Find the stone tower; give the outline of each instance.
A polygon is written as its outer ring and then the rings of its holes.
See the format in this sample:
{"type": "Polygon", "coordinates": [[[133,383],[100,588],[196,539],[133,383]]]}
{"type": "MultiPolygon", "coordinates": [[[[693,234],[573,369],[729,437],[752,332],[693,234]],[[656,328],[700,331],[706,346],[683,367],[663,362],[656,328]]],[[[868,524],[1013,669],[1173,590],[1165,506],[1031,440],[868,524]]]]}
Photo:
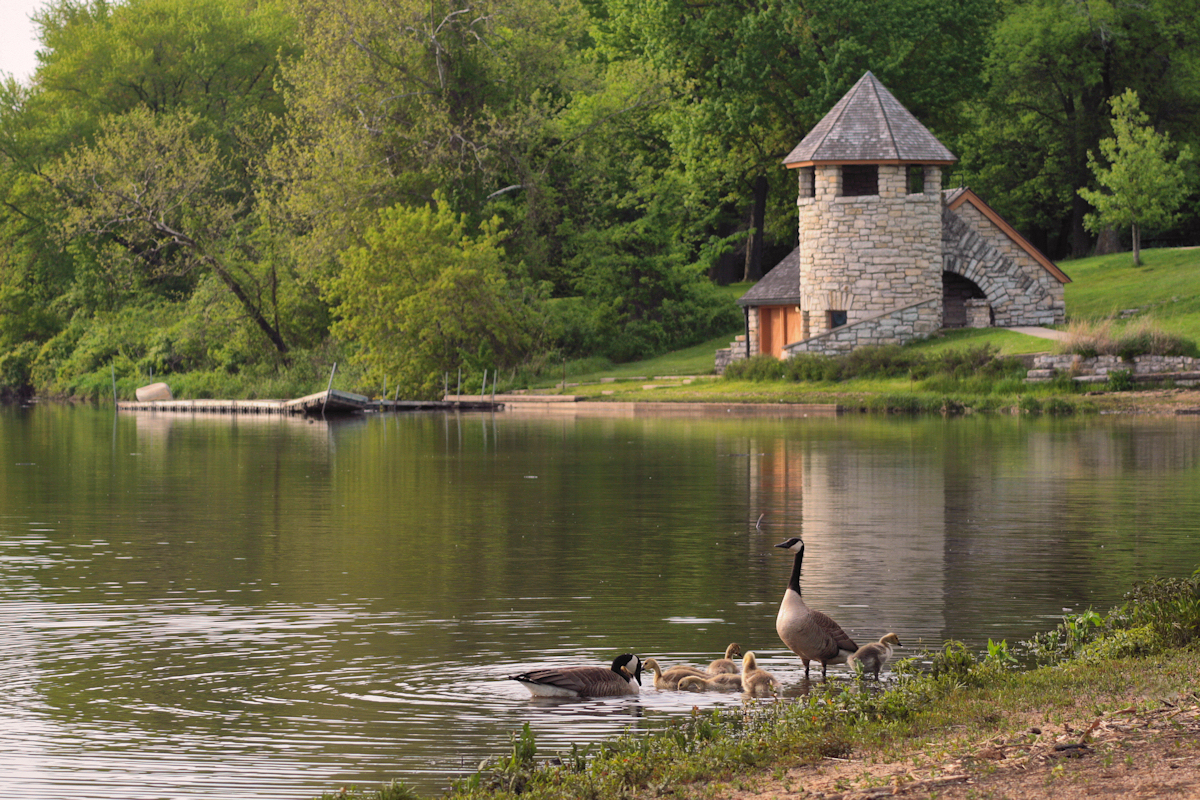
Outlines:
{"type": "Polygon", "coordinates": [[[863,346],[903,344],[949,327],[1036,326],[1059,324],[1066,318],[1063,285],[1071,280],[969,188],[942,191],[942,169],[957,159],[868,71],[786,158],[784,165],[799,172],[799,245],[738,300],[746,315],[745,334],[716,354],[717,371],[732,361],[761,354],[785,359],[800,353],[839,355],[863,346]]]}
{"type": "Polygon", "coordinates": [[[932,334],[942,326],[943,276],[941,168],[958,160],[868,71],[788,155],[783,164],[799,174],[799,338],[803,340],[888,312],[902,312],[909,318],[900,325],[916,336],[932,334]]]}

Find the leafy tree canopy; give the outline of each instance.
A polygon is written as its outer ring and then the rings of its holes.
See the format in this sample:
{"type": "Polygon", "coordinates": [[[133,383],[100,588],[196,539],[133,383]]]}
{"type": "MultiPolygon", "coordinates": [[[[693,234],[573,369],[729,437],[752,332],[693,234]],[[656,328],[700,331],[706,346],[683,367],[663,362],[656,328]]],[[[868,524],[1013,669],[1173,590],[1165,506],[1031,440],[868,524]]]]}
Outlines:
{"type": "Polygon", "coordinates": [[[1108,227],[1132,228],[1134,264],[1140,266],[1140,230],[1147,226],[1167,227],[1176,220],[1176,211],[1188,194],[1190,182],[1183,166],[1192,158],[1188,146],[1182,147],[1174,159],[1168,158],[1173,146],[1168,135],[1157,133],[1149,123],[1149,117],[1139,109],[1138,94],[1131,89],[1112,99],[1112,125],[1115,137],[1100,140],[1099,149],[1110,166],[1104,167],[1089,150],[1088,163],[1103,191],[1081,188],[1078,193],[1097,210],[1085,218],[1085,225],[1095,233],[1108,227]]]}
{"type": "Polygon", "coordinates": [[[479,373],[485,368],[508,368],[518,364],[534,345],[537,332],[537,293],[508,278],[496,220],[486,222],[476,235],[471,233],[465,216],[454,213],[440,194],[431,205],[417,207],[395,206],[379,213],[377,224],[367,231],[364,244],[342,254],[343,268],[326,286],[338,316],[331,332],[354,345],[354,360],[365,368],[368,378],[381,385],[390,377],[413,397],[433,398],[442,390],[444,375],[465,365],[479,373]]]}

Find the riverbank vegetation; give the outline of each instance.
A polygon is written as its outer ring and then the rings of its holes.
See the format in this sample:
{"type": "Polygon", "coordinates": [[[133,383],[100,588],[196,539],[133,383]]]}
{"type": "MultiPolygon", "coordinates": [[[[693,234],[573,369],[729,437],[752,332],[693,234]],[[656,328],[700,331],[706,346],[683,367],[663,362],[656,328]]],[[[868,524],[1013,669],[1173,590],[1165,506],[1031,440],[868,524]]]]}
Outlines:
{"type": "MultiPolygon", "coordinates": [[[[805,773],[796,768],[832,762],[857,765],[860,773],[845,769],[843,792],[858,781],[868,787],[881,785],[869,766],[878,763],[903,763],[910,772],[933,771],[953,761],[966,777],[983,778],[993,771],[996,758],[1018,758],[1046,744],[1050,730],[1074,734],[1050,743],[1100,759],[1121,760],[1128,755],[1118,744],[1108,749],[1096,742],[1101,724],[1156,708],[1195,711],[1200,652],[1200,568],[1188,578],[1156,579],[1134,587],[1121,605],[1103,614],[1092,611],[1067,615],[1057,627],[1020,644],[989,641],[986,652],[973,653],[960,642],[948,641],[938,650],[896,663],[893,677],[880,690],[868,682],[836,679],[813,685],[808,694],[781,702],[751,702],[736,710],[696,713],[689,719],[558,754],[541,753],[528,726],[513,734],[509,751],[458,782],[447,796],[459,800],[514,797],[551,799],[657,797],[665,792],[684,799],[776,788],[791,794],[805,790],[805,773]],[[998,742],[1007,755],[980,755],[981,751],[995,751],[998,742]]],[[[383,789],[323,796],[399,800],[417,795],[399,782],[383,789]]]]}
{"type": "MultiPolygon", "coordinates": [[[[1082,257],[1097,243],[1083,225],[1090,208],[1076,190],[1098,187],[1088,157],[1112,131],[1110,95],[1133,89],[1151,126],[1200,151],[1200,89],[1192,79],[1200,54],[1200,16],[1172,1],[1090,4],[1086,15],[1055,0],[939,5],[917,0],[888,0],[864,14],[857,0],[652,6],[625,0],[330,0],[50,0],[35,15],[42,39],[37,71],[27,83],[5,80],[0,93],[0,393],[101,399],[165,377],[179,396],[293,396],[322,389],[335,361],[342,387],[378,397],[387,388],[413,398],[438,394],[447,374],[501,374],[512,389],[564,371],[564,364],[625,365],[739,333],[742,318],[722,286],[758,279],[795,244],[795,177],[779,165],[783,156],[868,68],[960,158],[945,185],[968,184],[1051,258],[1082,257]]],[[[1169,229],[1141,231],[1150,271],[1163,245],[1195,245],[1200,216],[1193,194],[1169,229]]],[[[1180,308],[1199,293],[1178,291],[1180,308]]],[[[1126,232],[1104,231],[1108,246],[1126,232]]]]}

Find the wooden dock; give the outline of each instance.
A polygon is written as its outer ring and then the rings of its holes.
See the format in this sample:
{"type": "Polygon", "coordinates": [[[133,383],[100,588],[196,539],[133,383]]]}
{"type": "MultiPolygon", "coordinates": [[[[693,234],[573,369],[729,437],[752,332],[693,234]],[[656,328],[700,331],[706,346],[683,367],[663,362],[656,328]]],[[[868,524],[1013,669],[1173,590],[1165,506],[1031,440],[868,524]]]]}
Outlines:
{"type": "MultiPolygon", "coordinates": [[[[839,417],[851,410],[836,404],[749,403],[634,401],[597,401],[586,396],[561,395],[506,394],[493,396],[497,405],[511,413],[620,417],[653,417],[734,418],[788,418],[839,417]]],[[[486,400],[477,396],[449,396],[445,399],[466,402],[486,400]]]]}
{"type": "Polygon", "coordinates": [[[119,401],[116,408],[120,411],[167,413],[190,413],[256,415],[304,415],[308,416],[339,415],[369,412],[401,412],[431,410],[486,411],[502,409],[504,404],[475,398],[451,399],[436,401],[404,401],[372,400],[366,396],[335,390],[321,392],[292,400],[221,400],[217,399],[138,401],[119,401]]]}

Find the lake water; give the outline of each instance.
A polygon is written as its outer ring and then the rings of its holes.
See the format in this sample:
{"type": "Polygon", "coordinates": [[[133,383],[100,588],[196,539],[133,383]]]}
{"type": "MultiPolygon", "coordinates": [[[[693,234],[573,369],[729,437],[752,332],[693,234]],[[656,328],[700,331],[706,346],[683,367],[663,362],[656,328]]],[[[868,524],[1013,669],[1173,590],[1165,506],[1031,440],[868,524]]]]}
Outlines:
{"type": "MultiPolygon", "coordinates": [[[[709,661],[734,640],[753,650],[792,695],[805,691],[802,667],[774,635],[774,615],[790,570],[791,556],[772,545],[802,533],[807,543],[803,588],[807,602],[831,615],[861,643],[895,630],[911,655],[953,637],[983,650],[989,638],[1014,642],[1054,626],[1066,609],[1110,608],[1137,579],[1188,575],[1200,562],[1200,421],[1194,418],[897,418],[713,419],[424,414],[375,416],[326,423],[274,417],[115,416],[111,410],[47,406],[0,410],[0,793],[7,798],[308,798],[349,785],[369,788],[398,777],[430,797],[507,746],[510,734],[529,721],[543,755],[656,724],[700,706],[739,703],[738,697],[645,691],[640,697],[581,702],[535,702],[508,674],[545,664],[606,663],[623,651],[672,663],[709,661]]],[[[830,668],[830,681],[847,679],[841,666],[830,668]]]]}

